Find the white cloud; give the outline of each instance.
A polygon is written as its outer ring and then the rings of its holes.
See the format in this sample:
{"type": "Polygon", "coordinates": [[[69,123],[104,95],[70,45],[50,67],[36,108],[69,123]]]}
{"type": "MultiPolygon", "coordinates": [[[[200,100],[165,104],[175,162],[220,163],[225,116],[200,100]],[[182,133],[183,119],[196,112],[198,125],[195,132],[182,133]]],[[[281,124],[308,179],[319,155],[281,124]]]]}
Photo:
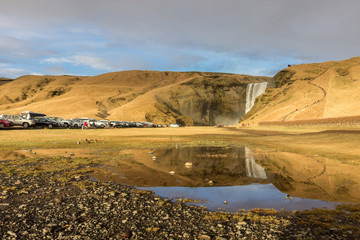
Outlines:
{"type": "Polygon", "coordinates": [[[62,58],[49,57],[51,58],[47,58],[42,61],[42,62],[51,64],[62,63],[74,63],[74,61],[68,58],[66,58],[60,57],[62,58]]]}
{"type": "Polygon", "coordinates": [[[40,73],[37,73],[29,71],[23,69],[15,68],[7,67],[9,68],[2,68],[1,64],[0,66],[0,76],[3,77],[12,78],[16,78],[20,76],[27,75],[44,75],[40,73]]]}
{"type": "Polygon", "coordinates": [[[100,57],[85,55],[74,55],[76,56],[66,57],[57,58],[53,57],[44,59],[42,62],[51,64],[68,63],[72,64],[75,66],[87,66],[92,68],[96,70],[114,70],[115,66],[107,61],[106,59],[100,57]]]}

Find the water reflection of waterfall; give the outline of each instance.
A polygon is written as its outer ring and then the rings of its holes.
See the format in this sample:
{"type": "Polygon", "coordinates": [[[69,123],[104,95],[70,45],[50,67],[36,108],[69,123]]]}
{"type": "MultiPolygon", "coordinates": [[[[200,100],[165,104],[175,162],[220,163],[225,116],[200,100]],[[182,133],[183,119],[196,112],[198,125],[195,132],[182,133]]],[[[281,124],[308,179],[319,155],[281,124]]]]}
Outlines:
{"type": "Polygon", "coordinates": [[[246,147],[245,148],[245,159],[246,173],[247,177],[249,177],[267,179],[267,176],[265,170],[261,166],[256,163],[253,155],[250,149],[246,147]]]}
{"type": "Polygon", "coordinates": [[[261,82],[259,83],[250,83],[247,85],[246,92],[246,93],[245,114],[251,110],[251,109],[254,105],[256,98],[265,92],[266,89],[268,84],[267,82],[261,82]]]}

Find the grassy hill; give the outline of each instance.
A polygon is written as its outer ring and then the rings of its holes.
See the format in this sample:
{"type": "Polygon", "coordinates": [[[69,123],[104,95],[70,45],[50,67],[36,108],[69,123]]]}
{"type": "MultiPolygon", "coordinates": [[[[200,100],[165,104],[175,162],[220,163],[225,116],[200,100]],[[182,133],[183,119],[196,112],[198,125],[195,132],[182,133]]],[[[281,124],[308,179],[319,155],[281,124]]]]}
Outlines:
{"type": "Polygon", "coordinates": [[[360,100],[360,94],[358,94],[360,89],[360,57],[348,59],[349,60],[309,64],[305,64],[292,66],[281,71],[274,76],[276,88],[267,89],[266,93],[260,96],[252,109],[245,117],[245,122],[256,123],[260,121],[282,121],[341,117],[348,116],[360,115],[360,110],[359,106],[360,100]]]}
{"type": "Polygon", "coordinates": [[[45,113],[49,116],[54,115],[66,118],[77,117],[90,117],[102,119],[133,121],[152,121],[156,123],[170,123],[177,122],[181,124],[191,125],[195,124],[202,125],[212,125],[220,123],[228,118],[233,122],[244,116],[242,108],[244,104],[246,87],[247,83],[253,82],[270,81],[272,78],[220,73],[182,72],[132,71],[124,71],[109,73],[93,77],[73,76],[23,76],[7,84],[0,86],[0,113],[18,114],[27,110],[45,113]],[[217,119],[219,115],[222,119],[217,119]]]}
{"type": "Polygon", "coordinates": [[[0,77],[0,86],[10,82],[14,79],[12,79],[0,77]]]}

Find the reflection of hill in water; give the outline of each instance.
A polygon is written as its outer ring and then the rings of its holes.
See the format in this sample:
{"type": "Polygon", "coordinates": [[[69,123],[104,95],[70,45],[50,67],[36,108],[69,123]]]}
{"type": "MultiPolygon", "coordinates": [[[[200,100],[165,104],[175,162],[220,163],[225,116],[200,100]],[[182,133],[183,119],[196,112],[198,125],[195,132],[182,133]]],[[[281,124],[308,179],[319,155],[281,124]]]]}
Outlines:
{"type": "Polygon", "coordinates": [[[247,185],[253,183],[260,183],[264,184],[269,182],[266,178],[266,174],[263,168],[256,164],[250,150],[244,147],[233,148],[213,147],[182,147],[180,148],[156,149],[154,153],[145,155],[137,153],[134,153],[135,160],[140,161],[145,157],[151,159],[155,157],[155,161],[144,162],[146,166],[142,166],[137,176],[131,174],[134,168],[129,169],[123,168],[115,171],[120,171],[123,177],[122,181],[127,182],[126,179],[131,181],[130,184],[134,184],[140,186],[185,186],[189,187],[202,186],[220,186],[247,185]],[[174,175],[169,174],[170,171],[175,171],[174,175]]]}
{"type": "Polygon", "coordinates": [[[358,190],[360,186],[360,180],[359,176],[360,166],[342,161],[338,160],[284,152],[272,152],[264,155],[263,159],[259,159],[268,171],[272,172],[271,182],[281,191],[293,196],[304,198],[317,199],[340,202],[360,202],[360,193],[358,190]]]}

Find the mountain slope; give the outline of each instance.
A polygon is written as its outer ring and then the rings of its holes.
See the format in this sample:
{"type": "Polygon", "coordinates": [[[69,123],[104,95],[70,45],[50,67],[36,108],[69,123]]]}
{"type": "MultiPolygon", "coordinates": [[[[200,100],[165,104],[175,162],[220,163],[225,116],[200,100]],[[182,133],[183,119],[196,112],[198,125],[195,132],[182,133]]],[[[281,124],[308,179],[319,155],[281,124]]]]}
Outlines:
{"type": "Polygon", "coordinates": [[[222,115],[222,119],[231,118],[235,124],[243,114],[241,108],[245,101],[244,90],[249,82],[271,81],[269,77],[256,77],[245,75],[218,73],[184,72],[131,71],[125,71],[104,74],[92,77],[72,76],[24,76],[4,85],[0,86],[0,112],[16,114],[27,110],[60,116],[65,118],[78,117],[91,117],[105,119],[131,121],[152,121],[156,123],[171,123],[176,122],[188,125],[209,125],[220,124],[227,121],[215,120],[215,115],[222,115]],[[201,115],[197,116],[200,111],[201,115]]]}
{"type": "Polygon", "coordinates": [[[276,88],[267,89],[266,93],[259,97],[251,111],[245,116],[245,122],[256,123],[260,121],[281,121],[311,119],[360,115],[360,108],[358,107],[360,102],[360,96],[358,93],[360,89],[360,57],[348,59],[349,60],[309,64],[297,65],[284,69],[274,76],[276,88]]]}
{"type": "Polygon", "coordinates": [[[0,77],[0,86],[7,83],[11,82],[13,79],[6,78],[0,77]]]}

